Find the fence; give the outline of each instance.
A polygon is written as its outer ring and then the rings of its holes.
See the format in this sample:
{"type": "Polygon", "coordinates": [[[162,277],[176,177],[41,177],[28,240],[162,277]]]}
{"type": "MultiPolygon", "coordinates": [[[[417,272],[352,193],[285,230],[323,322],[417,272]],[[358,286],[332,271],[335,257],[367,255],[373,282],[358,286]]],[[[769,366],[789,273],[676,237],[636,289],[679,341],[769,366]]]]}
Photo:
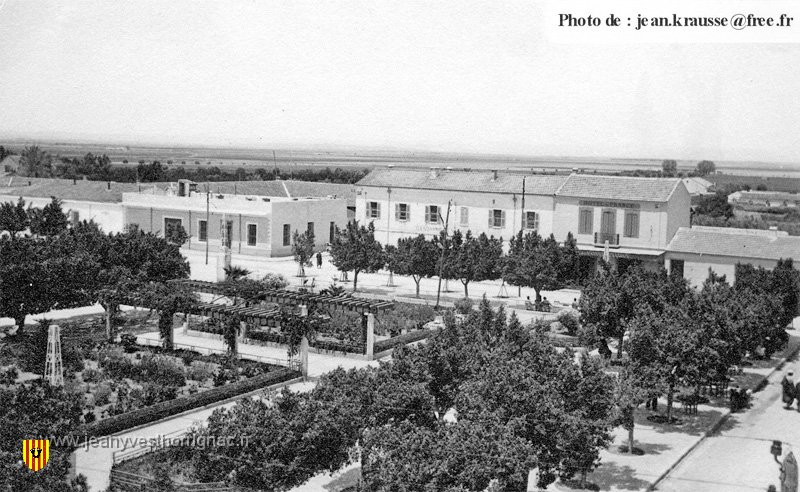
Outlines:
{"type": "MultiPolygon", "coordinates": [[[[134,492],[138,492],[142,490],[151,490],[155,488],[155,479],[133,473],[113,469],[110,473],[110,489],[122,490],[134,492]]],[[[237,492],[241,490],[230,486],[222,482],[198,483],[193,483],[173,482],[173,490],[176,492],[237,492]]]]}

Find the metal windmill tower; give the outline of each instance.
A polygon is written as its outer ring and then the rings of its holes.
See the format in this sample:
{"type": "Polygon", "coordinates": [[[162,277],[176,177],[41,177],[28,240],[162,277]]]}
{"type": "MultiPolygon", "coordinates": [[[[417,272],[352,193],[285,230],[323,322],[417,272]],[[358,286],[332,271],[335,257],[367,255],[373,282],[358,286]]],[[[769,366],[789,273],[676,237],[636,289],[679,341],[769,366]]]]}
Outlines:
{"type": "Polygon", "coordinates": [[[60,329],[58,325],[51,325],[49,328],[45,370],[44,377],[52,386],[63,386],[64,382],[63,373],[63,369],[60,338],[60,329]]]}

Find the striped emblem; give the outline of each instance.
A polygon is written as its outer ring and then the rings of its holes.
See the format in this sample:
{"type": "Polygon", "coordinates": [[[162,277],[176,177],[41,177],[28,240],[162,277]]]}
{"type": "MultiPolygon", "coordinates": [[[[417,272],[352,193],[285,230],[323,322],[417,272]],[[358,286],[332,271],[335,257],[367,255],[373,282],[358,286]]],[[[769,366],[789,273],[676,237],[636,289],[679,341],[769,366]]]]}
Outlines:
{"type": "Polygon", "coordinates": [[[48,462],[50,455],[50,444],[48,439],[30,439],[22,441],[22,447],[23,461],[32,471],[37,472],[43,468],[48,462]]]}

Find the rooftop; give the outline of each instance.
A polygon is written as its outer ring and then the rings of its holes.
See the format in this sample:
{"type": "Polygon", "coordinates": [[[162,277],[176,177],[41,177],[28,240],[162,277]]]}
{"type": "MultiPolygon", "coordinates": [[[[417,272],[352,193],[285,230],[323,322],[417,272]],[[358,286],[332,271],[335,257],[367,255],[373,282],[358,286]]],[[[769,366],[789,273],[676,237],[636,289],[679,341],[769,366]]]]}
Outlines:
{"type": "Polygon", "coordinates": [[[506,172],[474,171],[439,169],[435,171],[431,170],[388,168],[374,170],[357,183],[358,186],[404,188],[456,191],[500,193],[512,194],[513,193],[522,194],[523,178],[525,178],[525,193],[533,195],[553,195],[559,187],[567,180],[567,176],[551,175],[540,175],[506,172]]]}
{"type": "Polygon", "coordinates": [[[732,197],[738,199],[750,200],[769,201],[779,202],[782,201],[790,201],[800,200],[800,194],[772,191],[774,192],[766,191],[739,191],[731,194],[732,197]]]}
{"type": "Polygon", "coordinates": [[[660,202],[667,202],[676,188],[683,183],[677,178],[651,178],[596,175],[571,174],[563,185],[557,190],[556,195],[569,197],[620,200],[660,202]]]}
{"type": "Polygon", "coordinates": [[[782,231],[726,228],[722,227],[700,227],[696,226],[690,228],[680,227],[665,250],[669,252],[691,253],[696,254],[734,257],[744,259],[762,259],[777,260],[783,258],[791,258],[800,259],[800,236],[790,236],[782,231]]]}
{"type": "MultiPolygon", "coordinates": [[[[106,181],[97,181],[44,178],[5,176],[0,179],[0,195],[19,197],[39,197],[48,198],[52,196],[65,200],[117,203],[121,202],[123,193],[152,192],[154,188],[161,194],[168,187],[170,183],[123,183],[111,182],[110,187],[106,181]]],[[[334,195],[347,201],[348,206],[355,206],[355,185],[343,184],[280,180],[274,181],[210,182],[211,192],[229,195],[245,195],[302,198],[311,197],[326,197],[334,195]]],[[[205,191],[205,183],[198,183],[198,190],[205,191]]]]}

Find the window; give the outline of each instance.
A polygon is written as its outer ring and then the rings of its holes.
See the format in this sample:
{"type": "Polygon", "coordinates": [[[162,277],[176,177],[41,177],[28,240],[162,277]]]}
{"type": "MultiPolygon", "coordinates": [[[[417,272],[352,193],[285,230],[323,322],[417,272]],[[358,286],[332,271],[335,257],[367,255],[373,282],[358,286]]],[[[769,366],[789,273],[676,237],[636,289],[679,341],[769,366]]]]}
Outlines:
{"type": "Polygon", "coordinates": [[[404,203],[398,203],[395,207],[395,217],[397,221],[409,221],[410,217],[410,208],[408,204],[404,203]]]}
{"type": "Polygon", "coordinates": [[[247,224],[247,246],[256,246],[257,242],[257,224],[247,224]]]}
{"type": "Polygon", "coordinates": [[[283,246],[290,246],[291,236],[291,225],[289,224],[284,224],[283,227],[283,246]]]}
{"type": "Polygon", "coordinates": [[[460,212],[460,226],[463,227],[469,227],[469,209],[466,207],[461,207],[460,212]]]}
{"type": "Polygon", "coordinates": [[[377,202],[367,202],[367,208],[366,210],[367,218],[380,219],[380,204],[377,202]]]}
{"type": "Polygon", "coordinates": [[[175,218],[164,218],[164,237],[170,240],[175,236],[182,227],[182,220],[175,218]]]}
{"type": "Polygon", "coordinates": [[[439,206],[435,205],[427,205],[425,211],[425,222],[429,224],[438,224],[440,216],[439,206]]]}
{"type": "Polygon", "coordinates": [[[539,224],[539,217],[537,213],[530,211],[525,211],[525,229],[538,230],[539,224]]]}
{"type": "Polygon", "coordinates": [[[624,219],[624,237],[638,238],[639,234],[639,212],[633,211],[626,211],[624,219]]]}
{"type": "Polygon", "coordinates": [[[198,233],[199,241],[206,242],[208,241],[208,228],[207,226],[208,224],[206,220],[200,220],[198,224],[199,225],[198,229],[198,233]]]}
{"type": "Polygon", "coordinates": [[[312,236],[315,234],[314,231],[314,222],[308,222],[307,225],[307,230],[308,234],[312,236]]]}
{"type": "Polygon", "coordinates": [[[489,227],[494,228],[501,228],[505,227],[505,211],[497,209],[489,210],[489,227]]]}
{"type": "Polygon", "coordinates": [[[329,233],[329,243],[333,243],[334,242],[335,232],[335,222],[331,221],[333,222],[330,222],[329,233]]]}
{"type": "Polygon", "coordinates": [[[594,212],[592,208],[579,208],[579,234],[593,234],[593,214],[594,212]]]}

